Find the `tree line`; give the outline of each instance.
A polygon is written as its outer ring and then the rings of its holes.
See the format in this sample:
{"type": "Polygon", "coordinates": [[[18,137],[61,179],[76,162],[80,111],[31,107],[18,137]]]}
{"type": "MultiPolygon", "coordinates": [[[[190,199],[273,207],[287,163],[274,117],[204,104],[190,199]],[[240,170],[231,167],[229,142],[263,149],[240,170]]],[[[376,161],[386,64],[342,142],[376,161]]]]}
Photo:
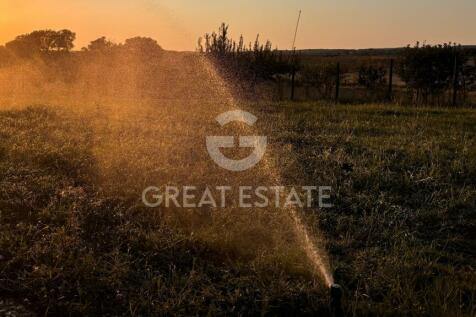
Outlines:
{"type": "Polygon", "coordinates": [[[289,74],[292,70],[292,60],[289,54],[273,49],[271,41],[266,41],[264,44],[260,42],[260,37],[258,34],[253,42],[245,43],[244,37],[240,36],[238,42],[229,37],[229,26],[224,23],[219,28],[218,32],[206,33],[204,36],[199,38],[197,51],[209,58],[222,73],[227,78],[250,83],[253,87],[257,82],[268,81],[274,81],[278,76],[289,74]]]}
{"type": "MultiPolygon", "coordinates": [[[[57,31],[53,30],[41,30],[17,36],[14,40],[7,42],[4,46],[0,46],[0,66],[13,63],[19,60],[38,58],[48,58],[53,59],[68,55],[72,52],[76,38],[76,33],[66,29],[57,31]]],[[[123,43],[115,43],[109,40],[105,37],[100,37],[81,49],[82,52],[98,52],[106,54],[115,51],[124,51],[134,53],[141,55],[155,55],[163,50],[159,44],[154,39],[146,37],[136,37],[128,39],[123,43]]]]}
{"type": "MultiPolygon", "coordinates": [[[[216,32],[208,33],[198,39],[197,51],[215,65],[226,79],[239,83],[251,92],[260,83],[274,83],[278,85],[295,85],[304,89],[307,97],[313,91],[317,98],[330,99],[335,95],[336,85],[347,82],[346,78],[353,74],[355,85],[375,94],[387,87],[390,79],[389,66],[372,61],[362,62],[357,56],[352,70],[347,69],[346,65],[339,65],[337,73],[336,63],[340,60],[333,61],[307,62],[308,55],[279,50],[269,41],[262,43],[258,34],[253,42],[245,42],[243,35],[236,41],[229,36],[229,26],[223,23],[216,32]]],[[[409,101],[418,104],[445,104],[465,101],[468,92],[476,90],[476,55],[474,51],[452,43],[432,45],[418,43],[395,51],[395,55],[387,57],[394,59],[395,67],[394,72],[405,85],[405,93],[411,97],[409,101]]],[[[39,58],[48,61],[61,60],[72,55],[76,34],[69,30],[40,30],[18,36],[13,40],[0,47],[0,66],[8,65],[20,60],[39,58]]],[[[92,41],[80,51],[85,54],[108,56],[125,53],[137,59],[151,60],[159,55],[163,50],[156,40],[146,37],[136,37],[128,39],[123,43],[114,43],[104,36],[92,41]]],[[[64,69],[69,64],[63,64],[64,69]]]]}
{"type": "Polygon", "coordinates": [[[452,98],[455,104],[458,94],[464,99],[468,91],[474,90],[476,82],[476,70],[474,62],[470,63],[470,52],[464,49],[459,45],[448,43],[440,45],[421,45],[418,43],[412,47],[409,46],[404,50],[400,60],[398,72],[402,79],[413,92],[415,102],[426,104],[435,102],[440,103],[441,99],[445,97],[445,93],[449,91],[453,93],[452,98]]]}

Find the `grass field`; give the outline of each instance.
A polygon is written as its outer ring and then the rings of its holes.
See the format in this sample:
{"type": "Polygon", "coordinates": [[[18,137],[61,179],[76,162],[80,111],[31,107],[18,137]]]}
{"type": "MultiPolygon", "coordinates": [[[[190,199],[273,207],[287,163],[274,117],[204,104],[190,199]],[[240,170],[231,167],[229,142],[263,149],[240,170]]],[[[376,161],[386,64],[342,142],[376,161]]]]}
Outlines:
{"type": "MultiPolygon", "coordinates": [[[[159,210],[146,209],[140,203],[137,191],[149,182],[151,177],[164,177],[180,157],[191,157],[183,166],[192,166],[202,153],[145,150],[159,143],[160,133],[170,136],[171,131],[153,131],[155,119],[149,112],[132,125],[131,121],[105,124],[95,112],[76,113],[53,107],[37,106],[0,112],[0,296],[41,315],[151,315],[180,315],[314,314],[327,315],[327,290],[307,269],[305,257],[296,245],[288,244],[282,221],[265,227],[272,218],[253,216],[251,220],[226,224],[209,213],[194,214],[172,219],[159,210]],[[161,155],[164,166],[155,170],[143,159],[161,155]],[[103,143],[112,138],[118,143],[103,143]]],[[[406,108],[388,105],[338,106],[313,103],[267,103],[241,105],[259,117],[258,129],[270,138],[281,179],[289,185],[312,184],[331,186],[334,208],[308,211],[303,216],[310,228],[323,233],[335,278],[345,289],[344,309],[350,316],[474,316],[476,288],[476,135],[476,110],[406,108]]],[[[185,127],[171,139],[195,137],[185,127]]],[[[203,175],[202,171],[188,177],[197,181],[203,175]]]]}
{"type": "Polygon", "coordinates": [[[276,142],[291,144],[307,182],[316,181],[334,187],[335,208],[319,211],[319,225],[326,235],[337,281],[345,285],[347,292],[347,311],[353,315],[368,315],[445,316],[474,315],[475,280],[474,267],[475,260],[476,188],[475,112],[471,110],[423,109],[371,105],[367,106],[323,106],[312,104],[283,104],[263,109],[268,121],[277,125],[272,129],[276,142]]]}

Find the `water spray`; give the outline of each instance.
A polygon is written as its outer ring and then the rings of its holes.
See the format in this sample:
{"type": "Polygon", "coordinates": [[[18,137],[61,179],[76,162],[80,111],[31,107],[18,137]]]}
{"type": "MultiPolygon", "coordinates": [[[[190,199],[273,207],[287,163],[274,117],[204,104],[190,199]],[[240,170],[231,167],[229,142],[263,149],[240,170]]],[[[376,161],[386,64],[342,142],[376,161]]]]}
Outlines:
{"type": "Polygon", "coordinates": [[[295,86],[296,66],[296,46],[295,46],[301,18],[302,11],[300,9],[298,16],[296,27],[294,34],[293,42],[292,47],[292,61],[291,59],[292,67],[292,85],[291,90],[292,88],[291,95],[291,100],[294,100],[295,90],[295,86]]]}
{"type": "MultiPolygon", "coordinates": [[[[325,267],[318,255],[314,245],[309,241],[305,241],[314,249],[307,252],[310,256],[311,260],[313,260],[314,264],[318,266],[318,269],[324,277],[328,286],[330,287],[330,306],[331,316],[335,317],[339,317],[343,316],[342,303],[342,299],[343,293],[342,288],[340,285],[333,282],[333,277],[327,272],[325,267]]],[[[292,82],[293,80],[292,89],[291,100],[295,99],[294,98],[294,80],[296,69],[296,41],[300,24],[302,12],[300,9],[298,16],[296,27],[295,29],[292,47],[292,82]]],[[[305,236],[305,240],[310,240],[305,229],[299,221],[297,221],[297,227],[303,232],[305,236]]],[[[295,220],[298,219],[295,214],[295,220]]]]}
{"type": "Polygon", "coordinates": [[[302,11],[300,10],[298,14],[298,17],[294,34],[292,47],[293,53],[294,55],[297,47],[295,46],[300,23],[302,11]]]}
{"type": "MultiPolygon", "coordinates": [[[[328,257],[323,247],[319,245],[320,240],[311,235],[307,227],[301,217],[297,209],[290,207],[288,211],[293,223],[293,228],[299,244],[309,259],[312,266],[312,270],[316,277],[318,277],[330,291],[330,310],[333,316],[339,317],[343,315],[341,306],[342,292],[342,288],[334,282],[333,274],[331,272],[328,257]]],[[[237,103],[231,93],[226,83],[218,73],[213,65],[205,59],[200,60],[209,77],[213,80],[215,89],[221,94],[226,104],[236,108],[237,103]]],[[[282,183],[276,167],[268,160],[264,157],[263,162],[263,166],[273,178],[276,183],[282,183]]],[[[298,29],[301,13],[299,13],[298,22],[296,29],[295,36],[296,38],[298,29]]],[[[293,43],[293,51],[295,51],[295,43],[293,43]]]]}

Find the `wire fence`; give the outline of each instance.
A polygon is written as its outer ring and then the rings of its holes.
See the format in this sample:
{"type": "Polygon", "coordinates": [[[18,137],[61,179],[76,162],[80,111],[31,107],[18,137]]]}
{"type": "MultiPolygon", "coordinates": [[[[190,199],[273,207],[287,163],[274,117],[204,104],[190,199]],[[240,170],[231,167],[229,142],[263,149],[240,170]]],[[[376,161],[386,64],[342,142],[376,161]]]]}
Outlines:
{"type": "Polygon", "coordinates": [[[452,74],[447,74],[447,81],[434,89],[427,89],[423,86],[402,77],[401,60],[393,57],[381,58],[383,57],[361,61],[355,58],[345,58],[341,61],[337,58],[321,59],[315,62],[304,61],[305,65],[300,68],[293,76],[278,76],[273,83],[263,83],[262,88],[267,90],[272,97],[278,100],[323,100],[336,103],[373,103],[390,102],[405,105],[455,106],[476,106],[476,83],[475,58],[468,59],[461,67],[455,66],[452,74]]]}

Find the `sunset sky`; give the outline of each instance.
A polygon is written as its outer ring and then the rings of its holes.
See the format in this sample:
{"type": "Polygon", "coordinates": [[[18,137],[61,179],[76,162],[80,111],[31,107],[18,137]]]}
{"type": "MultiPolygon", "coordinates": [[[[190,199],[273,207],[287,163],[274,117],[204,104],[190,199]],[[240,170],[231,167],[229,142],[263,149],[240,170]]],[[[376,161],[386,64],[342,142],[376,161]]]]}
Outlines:
{"type": "Polygon", "coordinates": [[[452,41],[463,44],[476,44],[476,0],[306,0],[176,0],[172,1],[150,0],[0,0],[0,44],[7,42],[17,35],[39,29],[60,29],[67,28],[77,33],[76,49],[85,46],[90,41],[103,35],[117,42],[136,35],[154,37],[165,49],[180,50],[193,50],[196,46],[196,40],[201,34],[216,29],[221,22],[229,22],[233,35],[238,36],[241,32],[249,40],[253,40],[257,33],[270,40],[280,48],[285,49],[291,46],[298,10],[303,11],[301,28],[297,43],[297,48],[343,48],[398,47],[418,41],[432,43],[452,41]]]}

